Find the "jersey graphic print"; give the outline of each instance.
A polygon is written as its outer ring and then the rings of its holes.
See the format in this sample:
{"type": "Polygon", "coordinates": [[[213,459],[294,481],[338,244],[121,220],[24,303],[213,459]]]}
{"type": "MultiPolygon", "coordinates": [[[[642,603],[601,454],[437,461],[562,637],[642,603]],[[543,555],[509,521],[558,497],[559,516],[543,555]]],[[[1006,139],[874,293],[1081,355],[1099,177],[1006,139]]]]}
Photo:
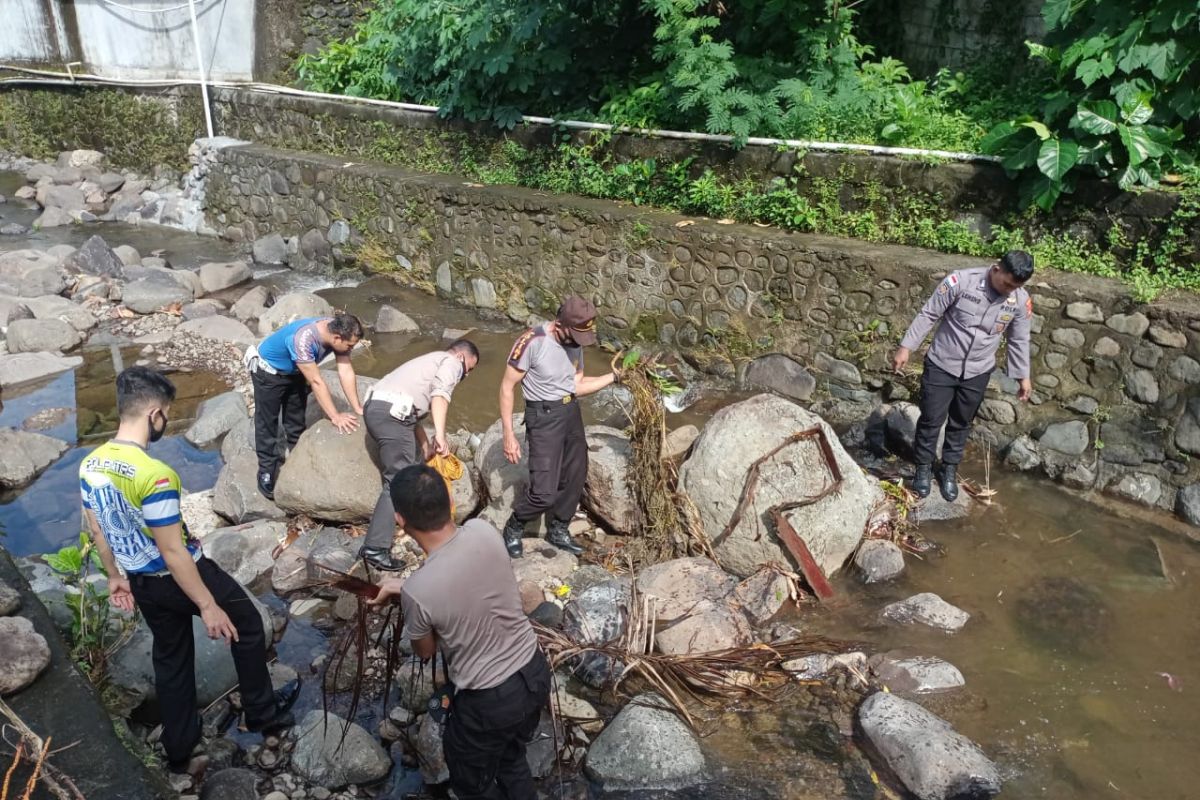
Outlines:
{"type": "Polygon", "coordinates": [[[165,563],[154,541],[144,533],[145,520],[142,512],[132,506],[118,488],[103,473],[90,473],[86,475],[87,485],[87,505],[95,515],[119,565],[128,572],[155,571],[165,568],[165,563]]]}

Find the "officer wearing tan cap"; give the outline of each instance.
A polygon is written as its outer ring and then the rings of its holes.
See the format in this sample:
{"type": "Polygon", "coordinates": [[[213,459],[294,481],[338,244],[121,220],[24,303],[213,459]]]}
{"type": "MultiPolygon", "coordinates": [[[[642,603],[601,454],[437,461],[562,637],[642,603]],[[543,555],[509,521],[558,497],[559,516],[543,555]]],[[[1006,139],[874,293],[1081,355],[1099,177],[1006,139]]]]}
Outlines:
{"type": "Polygon", "coordinates": [[[500,390],[500,411],[503,428],[505,457],[513,464],[520,462],[521,448],[513,430],[514,387],[520,382],[525,400],[524,418],[529,456],[530,479],[524,494],[518,496],[502,535],[510,557],[521,558],[525,524],[548,511],[553,512],[546,541],[566,551],[577,554],[583,550],[570,534],[567,526],[577,508],[586,481],[588,454],[583,421],[577,398],[597,391],[615,382],[613,372],[598,377],[584,377],[583,347],[596,343],[595,322],[596,308],[578,295],[565,298],[554,321],[525,331],[512,347],[500,390]]]}

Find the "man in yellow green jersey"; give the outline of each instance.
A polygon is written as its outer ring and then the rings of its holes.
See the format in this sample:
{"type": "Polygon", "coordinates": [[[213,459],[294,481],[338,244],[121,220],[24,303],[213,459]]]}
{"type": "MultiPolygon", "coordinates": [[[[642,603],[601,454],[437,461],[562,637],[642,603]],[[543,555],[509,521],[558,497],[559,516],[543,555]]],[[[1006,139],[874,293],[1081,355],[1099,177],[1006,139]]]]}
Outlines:
{"type": "Polygon", "coordinates": [[[137,605],[153,636],[153,667],[163,726],[162,742],[172,771],[183,772],[202,733],[196,697],[192,616],[200,615],[209,636],[229,642],[237,673],[247,729],[258,732],[277,729],[294,724],[288,709],[299,687],[291,686],[274,693],[266,662],[267,641],[259,613],[243,587],[204,555],[197,540],[190,536],[180,513],[180,480],[174,469],[146,453],[146,447],[164,435],[176,387],[163,375],[150,369],[135,367],[124,370],[116,381],[119,422],[117,436],[88,455],[79,467],[84,515],[107,574],[111,605],[130,613],[137,605]]]}

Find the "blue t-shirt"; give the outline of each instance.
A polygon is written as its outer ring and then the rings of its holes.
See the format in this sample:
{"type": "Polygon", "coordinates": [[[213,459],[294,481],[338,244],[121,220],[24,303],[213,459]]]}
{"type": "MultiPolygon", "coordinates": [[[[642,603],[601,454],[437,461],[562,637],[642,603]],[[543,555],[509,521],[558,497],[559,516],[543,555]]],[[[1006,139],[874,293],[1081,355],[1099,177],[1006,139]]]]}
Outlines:
{"type": "Polygon", "coordinates": [[[259,344],[257,348],[259,357],[278,373],[289,374],[296,372],[298,364],[319,363],[332,351],[323,345],[317,325],[328,318],[319,317],[294,321],[269,336],[259,344]]]}

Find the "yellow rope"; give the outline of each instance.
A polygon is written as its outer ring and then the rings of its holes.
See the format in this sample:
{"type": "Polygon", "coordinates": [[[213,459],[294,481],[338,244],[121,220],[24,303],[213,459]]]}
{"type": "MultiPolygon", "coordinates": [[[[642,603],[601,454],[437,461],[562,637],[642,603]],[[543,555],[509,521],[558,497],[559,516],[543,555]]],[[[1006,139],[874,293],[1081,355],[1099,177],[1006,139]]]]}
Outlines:
{"type": "Polygon", "coordinates": [[[453,491],[452,482],[459,479],[464,475],[464,465],[454,454],[440,455],[436,454],[428,460],[427,464],[441,475],[446,484],[447,491],[451,498],[451,517],[454,513],[453,491]]]}

